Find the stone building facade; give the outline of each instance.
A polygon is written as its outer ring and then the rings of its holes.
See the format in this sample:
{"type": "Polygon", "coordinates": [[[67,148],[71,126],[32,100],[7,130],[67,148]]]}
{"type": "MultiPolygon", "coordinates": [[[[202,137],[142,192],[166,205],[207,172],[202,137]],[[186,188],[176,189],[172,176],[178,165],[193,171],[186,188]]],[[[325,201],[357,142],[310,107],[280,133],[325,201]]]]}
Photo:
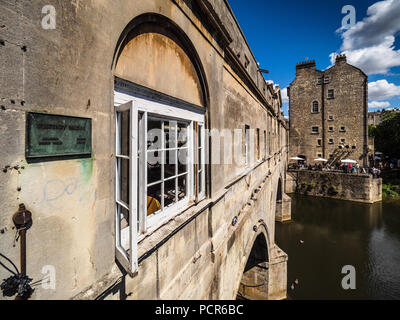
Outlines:
{"type": "Polygon", "coordinates": [[[376,111],[372,111],[368,113],[368,125],[376,126],[380,124],[382,121],[383,115],[387,115],[393,113],[399,113],[400,111],[400,109],[398,108],[393,108],[395,109],[388,110],[376,111]]]}
{"type": "Polygon", "coordinates": [[[326,158],[331,165],[338,162],[344,158],[350,158],[365,166],[368,165],[369,158],[368,137],[367,123],[368,107],[368,77],[363,71],[347,63],[345,55],[338,55],[335,65],[324,71],[317,70],[315,61],[306,61],[296,65],[296,79],[288,86],[290,133],[290,157],[298,156],[306,159],[307,163],[314,163],[315,158],[326,158]]]}
{"type": "MultiPolygon", "coordinates": [[[[0,105],[0,205],[0,253],[19,266],[20,245],[13,246],[16,230],[11,217],[22,202],[32,214],[33,223],[27,231],[26,272],[35,282],[46,277],[50,284],[36,287],[31,299],[234,299],[256,276],[262,276],[265,284],[253,297],[281,299],[286,297],[286,271],[287,255],[275,244],[275,213],[284,196],[288,149],[288,128],[281,112],[282,99],[279,87],[266,84],[255,59],[228,3],[221,0],[130,0],[92,1],[25,0],[0,2],[0,105]],[[229,133],[235,129],[240,136],[235,145],[229,144],[229,133]],[[190,161],[176,163],[163,161],[178,155],[190,161]],[[82,144],[88,149],[78,155],[70,152],[82,144]],[[239,152],[239,159],[228,161],[235,147],[239,152]],[[48,25],[52,12],[56,14],[54,27],[48,25]],[[160,128],[160,136],[149,132],[160,128]],[[258,271],[258,264],[269,267],[258,271]],[[35,150],[41,155],[32,157],[35,150]],[[62,148],[68,142],[71,148],[62,148]],[[41,140],[31,139],[42,135],[41,140]]],[[[11,276],[6,269],[0,268],[0,280],[11,276]]]]}

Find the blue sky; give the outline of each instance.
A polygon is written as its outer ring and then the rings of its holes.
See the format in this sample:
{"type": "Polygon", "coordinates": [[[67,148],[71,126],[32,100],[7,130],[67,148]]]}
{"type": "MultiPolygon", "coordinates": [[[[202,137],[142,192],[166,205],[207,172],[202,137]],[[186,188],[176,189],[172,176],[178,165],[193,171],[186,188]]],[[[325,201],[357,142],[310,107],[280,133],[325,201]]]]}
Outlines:
{"type": "MultiPolygon", "coordinates": [[[[318,69],[323,70],[331,66],[331,53],[347,53],[348,62],[364,70],[369,76],[369,101],[370,111],[386,108],[400,107],[400,0],[385,0],[381,1],[365,0],[331,0],[327,1],[307,0],[298,1],[292,0],[278,1],[264,0],[228,0],[238,21],[261,68],[268,69],[271,73],[265,76],[267,80],[272,80],[283,89],[291,83],[295,76],[295,66],[297,62],[315,59],[318,69]],[[342,13],[342,8],[346,5],[352,5],[356,12],[356,24],[349,29],[337,32],[342,25],[342,19],[347,15],[342,13]]],[[[284,110],[286,116],[288,103],[285,103],[284,110]]]]}

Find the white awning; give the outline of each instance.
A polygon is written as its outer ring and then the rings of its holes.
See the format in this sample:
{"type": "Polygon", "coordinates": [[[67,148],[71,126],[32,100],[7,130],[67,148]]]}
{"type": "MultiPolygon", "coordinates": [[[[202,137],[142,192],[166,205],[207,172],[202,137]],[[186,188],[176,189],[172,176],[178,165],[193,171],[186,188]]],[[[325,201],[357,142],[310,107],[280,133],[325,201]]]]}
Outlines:
{"type": "Polygon", "coordinates": [[[343,163],[355,163],[353,164],[357,163],[357,161],[349,159],[344,159],[340,161],[343,163]]]}
{"type": "Polygon", "coordinates": [[[326,162],[329,160],[322,158],[317,158],[315,159],[314,160],[314,161],[319,162],[326,162]]]}

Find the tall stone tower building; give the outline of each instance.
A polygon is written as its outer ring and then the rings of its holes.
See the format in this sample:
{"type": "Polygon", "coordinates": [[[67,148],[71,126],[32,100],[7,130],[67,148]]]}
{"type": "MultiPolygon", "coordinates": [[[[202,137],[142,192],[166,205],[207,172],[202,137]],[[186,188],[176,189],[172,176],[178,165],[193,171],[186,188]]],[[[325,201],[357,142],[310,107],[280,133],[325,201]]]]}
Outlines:
{"type": "Polygon", "coordinates": [[[334,164],[345,158],[352,158],[365,167],[368,163],[368,132],[367,128],[368,110],[368,76],[361,70],[347,63],[346,55],[338,55],[335,65],[324,71],[317,70],[314,60],[296,64],[296,78],[290,85],[288,89],[289,102],[290,140],[290,157],[300,156],[306,159],[307,163],[313,163],[315,158],[322,157],[328,159],[330,164],[334,164]]]}

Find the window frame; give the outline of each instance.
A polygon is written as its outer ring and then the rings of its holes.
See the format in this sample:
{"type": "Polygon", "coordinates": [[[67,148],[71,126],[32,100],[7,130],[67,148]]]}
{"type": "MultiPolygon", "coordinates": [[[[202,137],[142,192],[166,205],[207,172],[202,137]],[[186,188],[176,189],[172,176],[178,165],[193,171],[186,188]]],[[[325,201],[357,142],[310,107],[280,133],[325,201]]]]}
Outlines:
{"type": "Polygon", "coordinates": [[[116,130],[115,137],[115,206],[115,227],[116,235],[115,239],[116,253],[116,258],[131,276],[138,270],[137,243],[137,201],[134,202],[133,195],[137,193],[137,184],[133,184],[134,168],[137,168],[137,152],[138,148],[136,139],[129,139],[129,156],[120,154],[119,149],[120,142],[122,137],[119,134],[119,128],[122,126],[119,120],[118,113],[126,111],[130,111],[130,119],[129,117],[130,127],[129,133],[132,137],[132,128],[137,127],[137,116],[133,107],[133,101],[128,102],[114,107],[115,116],[115,126],[116,130]],[[129,205],[123,202],[119,199],[119,188],[121,183],[118,168],[118,159],[122,159],[129,160],[129,205]],[[121,230],[121,214],[119,210],[120,205],[129,211],[129,217],[128,226],[121,230]],[[125,249],[123,243],[128,240],[129,249],[125,249]]]}
{"type": "Polygon", "coordinates": [[[244,128],[245,136],[245,166],[247,169],[250,165],[250,126],[245,124],[244,128]]]}
{"type": "MultiPolygon", "coordinates": [[[[129,227],[120,230],[120,220],[118,196],[119,178],[117,170],[117,159],[115,163],[115,232],[116,258],[131,276],[138,270],[137,244],[147,235],[153,232],[166,222],[179,214],[191,204],[204,199],[206,194],[205,154],[207,149],[205,135],[205,108],[199,107],[192,110],[190,108],[171,105],[144,98],[140,98],[123,92],[115,91],[114,105],[115,123],[115,160],[120,156],[118,152],[121,137],[119,133],[118,112],[125,110],[130,110],[130,137],[129,141],[130,155],[126,158],[130,160],[129,183],[129,213],[129,227]],[[188,123],[187,132],[187,166],[186,197],[180,200],[176,194],[176,203],[152,216],[147,216],[147,155],[148,151],[147,142],[147,121],[149,116],[160,118],[164,121],[169,120],[188,123]],[[194,182],[195,178],[194,165],[195,151],[197,155],[200,148],[201,159],[200,168],[197,174],[201,174],[202,180],[201,191],[196,196],[194,182]],[[193,133],[193,127],[195,123],[201,128],[198,137],[200,137],[201,147],[195,150],[195,137],[193,133]],[[125,232],[129,235],[130,252],[121,248],[121,240],[126,237],[125,232]]],[[[179,173],[172,179],[179,179],[179,173]]],[[[180,148],[176,146],[177,155],[180,148]]]]}
{"type": "Polygon", "coordinates": [[[315,100],[315,101],[312,102],[312,104],[311,113],[316,114],[320,113],[319,112],[319,102],[315,100]],[[316,110],[315,112],[314,108],[316,104],[316,110]]]}
{"type": "Polygon", "coordinates": [[[334,94],[334,89],[328,89],[327,92],[327,99],[334,99],[335,95],[334,94]],[[330,94],[331,92],[331,96],[330,94]]]}

